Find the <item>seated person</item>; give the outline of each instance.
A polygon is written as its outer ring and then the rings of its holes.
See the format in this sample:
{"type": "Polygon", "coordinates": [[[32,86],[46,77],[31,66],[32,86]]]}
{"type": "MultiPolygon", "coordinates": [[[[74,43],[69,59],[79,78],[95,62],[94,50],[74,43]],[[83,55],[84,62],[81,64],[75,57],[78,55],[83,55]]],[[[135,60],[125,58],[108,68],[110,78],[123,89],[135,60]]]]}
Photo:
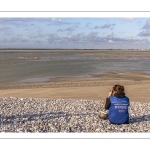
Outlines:
{"type": "Polygon", "coordinates": [[[111,91],[109,92],[108,97],[107,99],[106,97],[105,109],[108,110],[108,117],[109,121],[113,124],[125,124],[129,123],[129,115],[128,108],[130,104],[129,99],[126,95],[125,97],[124,88],[124,86],[119,85],[115,85],[111,91]]]}

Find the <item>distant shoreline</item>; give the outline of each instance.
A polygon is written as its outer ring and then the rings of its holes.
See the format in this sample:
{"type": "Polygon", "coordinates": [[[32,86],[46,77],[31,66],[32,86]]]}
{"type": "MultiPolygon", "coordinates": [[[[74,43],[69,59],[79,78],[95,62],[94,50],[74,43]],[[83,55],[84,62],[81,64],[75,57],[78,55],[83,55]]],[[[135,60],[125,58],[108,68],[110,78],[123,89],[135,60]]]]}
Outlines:
{"type": "Polygon", "coordinates": [[[145,52],[150,52],[150,49],[0,49],[0,53],[19,53],[17,52],[22,53],[26,53],[30,52],[35,53],[52,52],[52,53],[55,52],[94,52],[92,53],[97,52],[142,52],[140,53],[145,52]]]}
{"type": "Polygon", "coordinates": [[[31,50],[33,51],[46,50],[50,51],[49,50],[51,51],[56,50],[60,51],[59,50],[63,51],[67,51],[70,50],[68,51],[72,50],[70,51],[74,50],[72,51],[77,50],[82,50],[80,51],[84,50],[88,50],[86,51],[91,50],[100,51],[98,50],[103,51],[103,50],[106,51],[117,51],[115,50],[119,51],[117,50],[125,51],[123,50],[128,51],[150,51],[150,49],[83,49],[69,48],[70,49],[66,48],[49,48],[51,49],[47,48],[0,48],[0,51],[18,51],[22,50],[20,51],[25,50],[31,50]]]}

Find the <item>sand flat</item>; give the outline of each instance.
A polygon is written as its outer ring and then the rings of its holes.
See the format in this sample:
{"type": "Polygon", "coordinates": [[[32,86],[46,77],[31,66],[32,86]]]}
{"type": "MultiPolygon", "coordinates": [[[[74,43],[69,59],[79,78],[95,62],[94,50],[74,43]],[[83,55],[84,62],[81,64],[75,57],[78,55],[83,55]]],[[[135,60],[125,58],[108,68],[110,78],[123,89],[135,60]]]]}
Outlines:
{"type": "Polygon", "coordinates": [[[9,86],[6,88],[1,88],[0,93],[0,97],[26,97],[43,98],[47,98],[74,99],[78,99],[97,100],[105,100],[108,94],[109,90],[111,90],[113,85],[115,84],[119,84],[124,85],[126,94],[130,99],[131,101],[140,102],[150,102],[149,96],[150,90],[150,81],[148,80],[141,81],[125,80],[101,80],[97,78],[90,78],[89,80],[85,79],[71,79],[67,81],[63,81],[62,79],[59,81],[45,83],[33,84],[19,85],[13,86],[9,86]]]}
{"type": "Polygon", "coordinates": [[[117,84],[124,85],[126,94],[130,99],[131,101],[138,102],[150,102],[149,96],[150,90],[150,78],[149,74],[132,72],[118,73],[106,72],[108,73],[103,73],[94,75],[94,74],[89,78],[55,78],[50,81],[44,83],[40,83],[20,84],[12,85],[0,86],[0,97],[25,97],[40,98],[71,99],[78,99],[97,100],[105,100],[108,94],[109,90],[111,90],[113,85],[117,84]]]}

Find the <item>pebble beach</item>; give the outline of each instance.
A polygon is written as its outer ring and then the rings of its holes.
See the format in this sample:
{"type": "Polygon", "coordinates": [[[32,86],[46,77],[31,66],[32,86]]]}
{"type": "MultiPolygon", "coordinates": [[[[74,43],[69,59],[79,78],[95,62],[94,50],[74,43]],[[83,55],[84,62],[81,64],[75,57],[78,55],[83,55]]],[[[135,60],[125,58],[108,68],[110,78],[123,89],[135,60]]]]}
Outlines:
{"type": "Polygon", "coordinates": [[[133,133],[150,132],[150,116],[149,112],[150,108],[150,102],[130,102],[129,112],[130,114],[130,119],[129,124],[125,124],[119,125],[110,124],[108,120],[101,120],[99,117],[99,113],[104,110],[104,106],[105,100],[88,100],[82,99],[78,100],[74,99],[63,99],[41,98],[29,98],[7,97],[1,97],[0,100],[0,132],[16,133],[26,133],[30,132],[37,133],[43,133],[48,132],[52,133],[59,132],[68,133],[72,132],[77,133],[98,133],[96,132],[105,133],[119,133],[117,132],[133,133]]]}

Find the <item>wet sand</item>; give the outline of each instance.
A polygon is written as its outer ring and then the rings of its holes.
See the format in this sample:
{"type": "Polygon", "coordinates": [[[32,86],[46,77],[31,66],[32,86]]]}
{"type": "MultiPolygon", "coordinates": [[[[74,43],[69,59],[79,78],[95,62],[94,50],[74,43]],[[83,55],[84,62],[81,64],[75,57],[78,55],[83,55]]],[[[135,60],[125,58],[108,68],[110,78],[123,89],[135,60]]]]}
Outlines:
{"type": "Polygon", "coordinates": [[[105,100],[109,92],[114,84],[119,84],[124,85],[126,94],[130,99],[131,101],[138,102],[150,102],[149,96],[150,90],[150,78],[149,74],[137,73],[132,72],[128,72],[126,73],[121,74],[113,73],[107,73],[95,74],[91,75],[91,78],[56,78],[48,82],[43,83],[39,83],[21,84],[17,85],[1,86],[0,89],[0,97],[25,97],[40,98],[71,99],[77,99],[98,100],[105,100]]]}

